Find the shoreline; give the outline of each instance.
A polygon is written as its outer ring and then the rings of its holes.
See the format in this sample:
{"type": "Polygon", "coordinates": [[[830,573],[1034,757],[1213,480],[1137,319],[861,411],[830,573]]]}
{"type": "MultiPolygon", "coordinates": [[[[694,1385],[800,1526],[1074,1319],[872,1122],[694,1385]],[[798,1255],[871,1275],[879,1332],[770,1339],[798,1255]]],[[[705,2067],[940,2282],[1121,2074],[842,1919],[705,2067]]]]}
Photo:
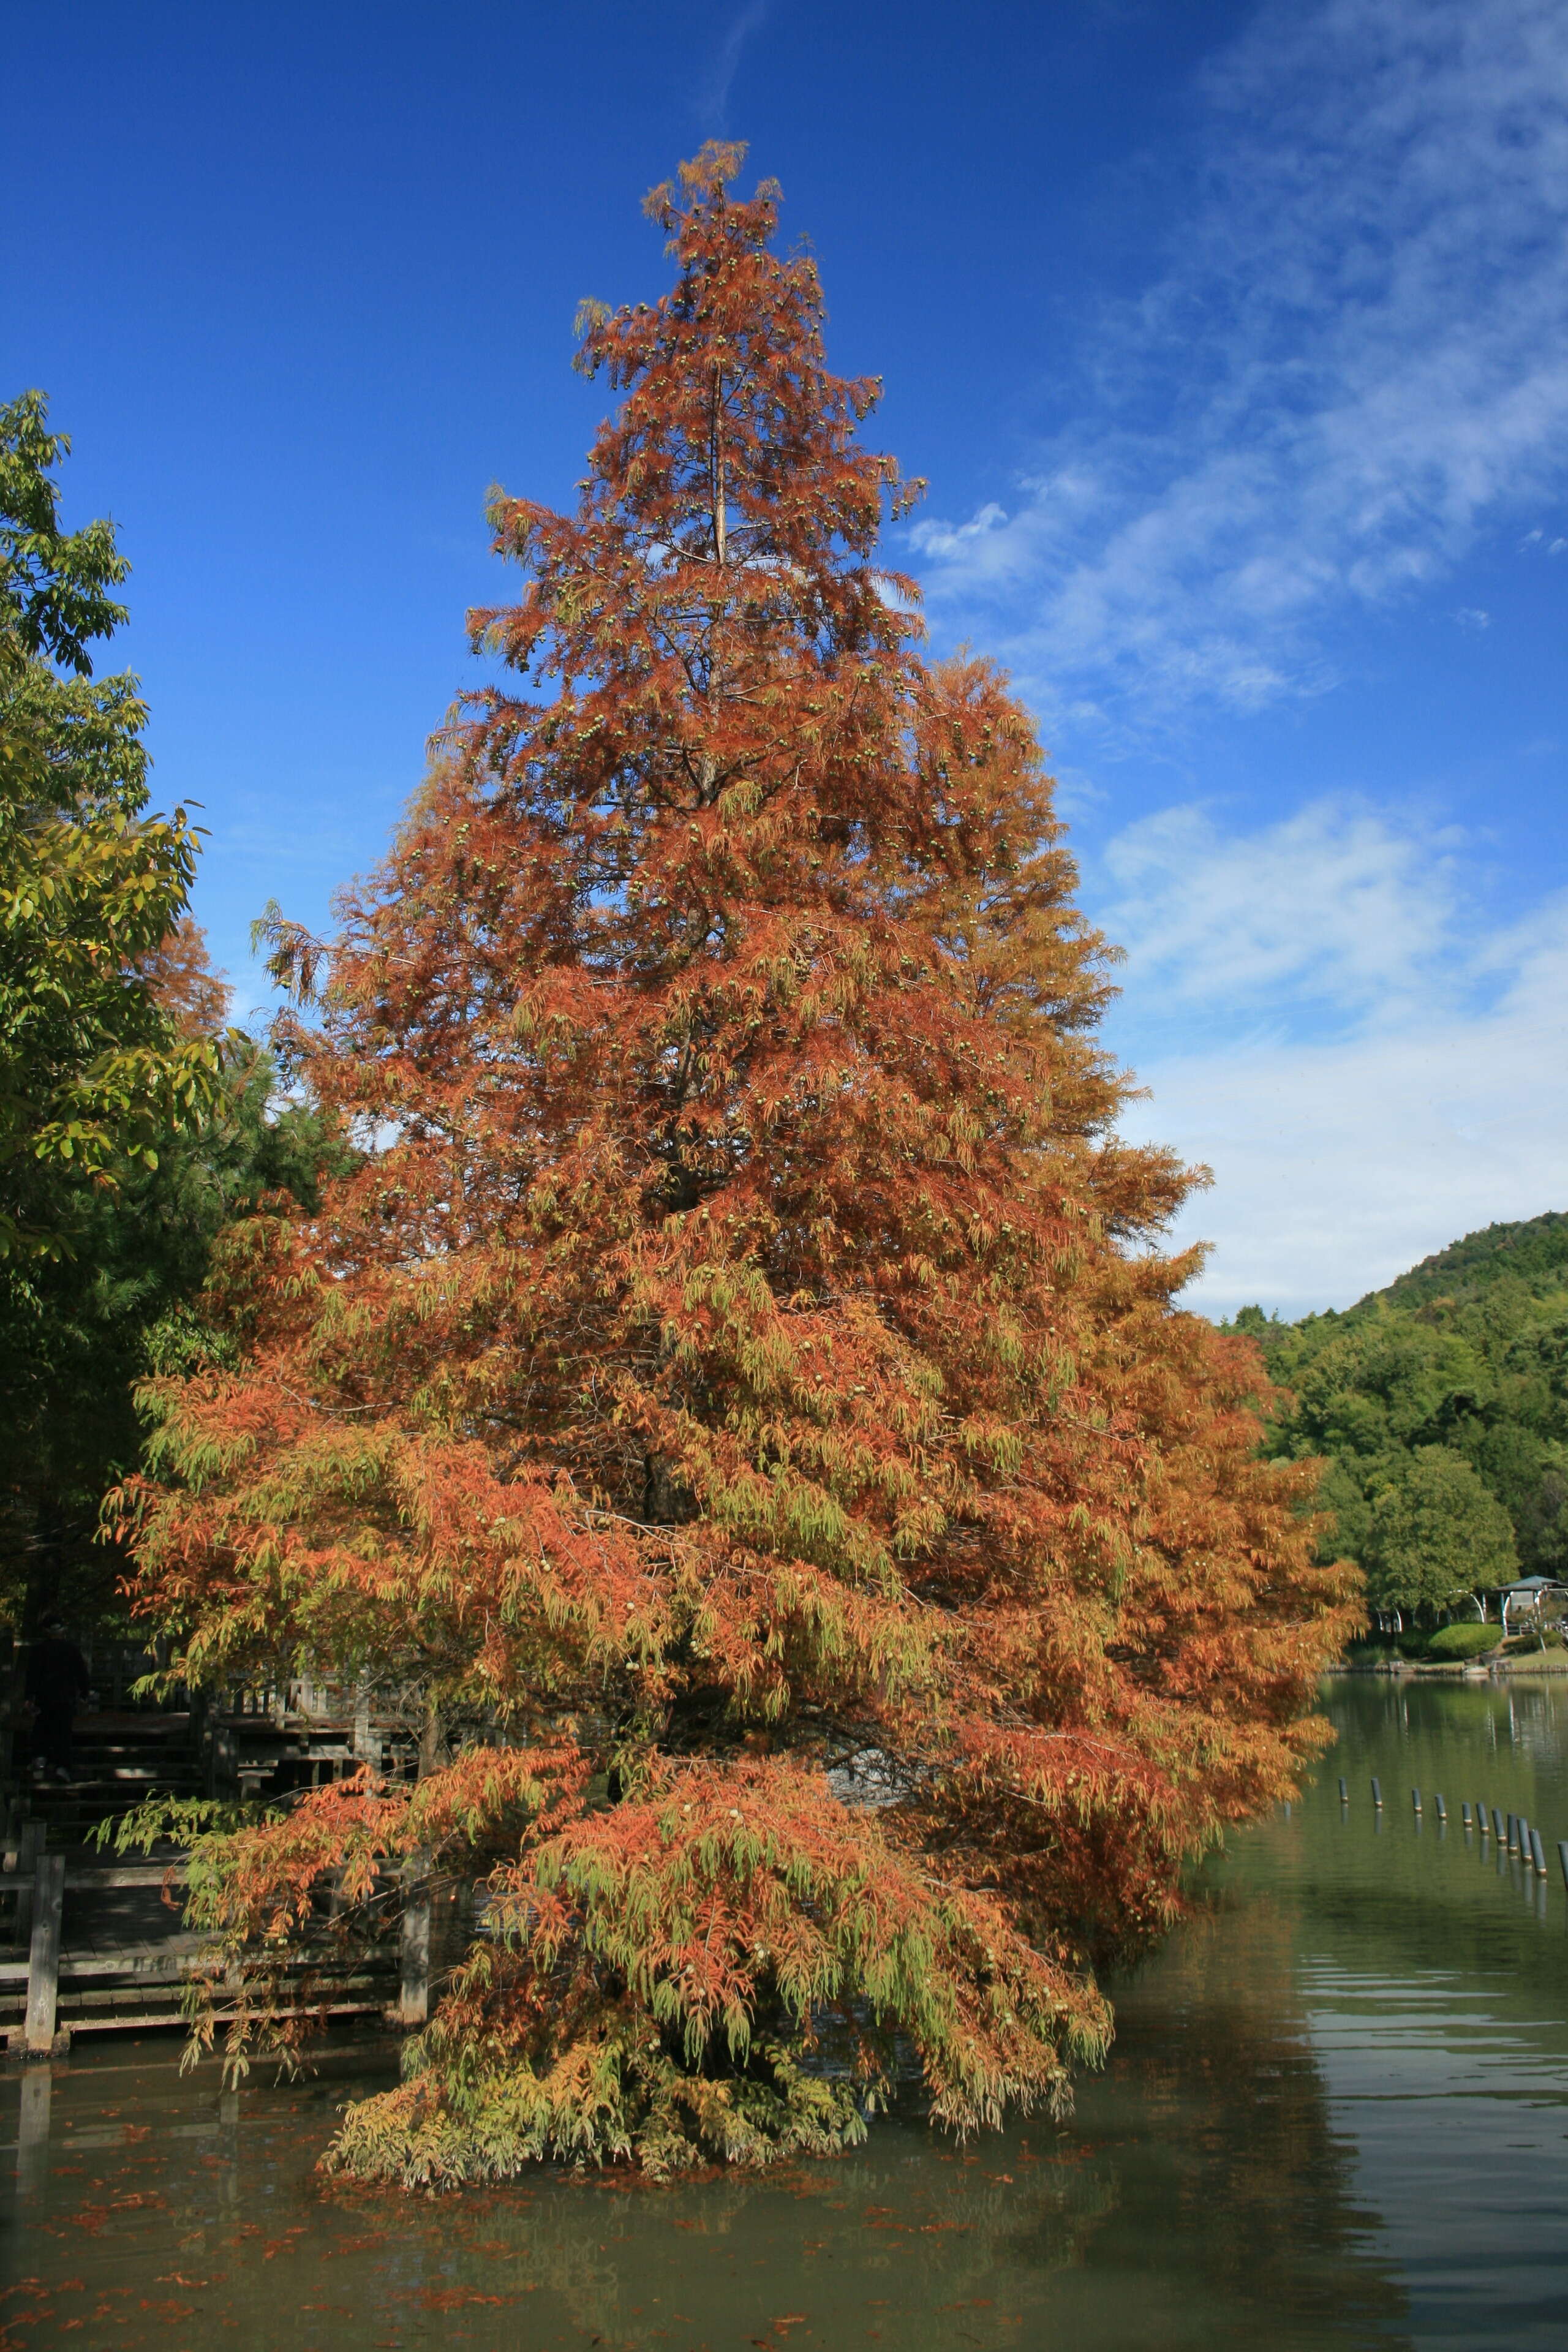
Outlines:
{"type": "Polygon", "coordinates": [[[1531,1654],[1500,1658],[1484,1657],[1468,1661],[1413,1661],[1397,1658],[1367,1662],[1342,1661],[1329,1672],[1351,1675],[1383,1675],[1387,1677],[1476,1681],[1537,1677],[1568,1677],[1568,1651],[1531,1654]]]}

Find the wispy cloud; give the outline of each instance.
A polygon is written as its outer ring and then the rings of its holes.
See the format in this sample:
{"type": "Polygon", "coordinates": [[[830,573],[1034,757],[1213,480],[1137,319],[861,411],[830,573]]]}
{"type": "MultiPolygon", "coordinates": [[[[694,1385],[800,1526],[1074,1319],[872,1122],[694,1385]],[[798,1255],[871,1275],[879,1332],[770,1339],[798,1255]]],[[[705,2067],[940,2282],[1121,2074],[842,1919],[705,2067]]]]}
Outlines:
{"type": "Polygon", "coordinates": [[[1108,891],[1096,913],[1126,952],[1124,991],[1149,1020],[1217,1018],[1237,1036],[1338,1019],[1388,1024],[1411,1003],[1450,992],[1458,892],[1458,835],[1418,819],[1403,823],[1352,796],[1321,798],[1283,820],[1247,834],[1226,833],[1211,811],[1196,803],[1173,807],[1128,826],[1112,838],[1100,858],[1108,891]]]}
{"type": "Polygon", "coordinates": [[[727,130],[730,99],[744,47],[752,36],[761,28],[769,13],[771,0],[748,0],[726,30],[701,94],[700,110],[706,128],[721,132],[727,130]]]}
{"type": "Polygon", "coordinates": [[[1525,923],[1499,931],[1470,891],[1476,845],[1413,814],[1404,819],[1349,798],[1325,799],[1252,834],[1227,834],[1209,810],[1180,806],[1122,830],[1102,860],[1109,898],[1095,911],[1127,945],[1126,992],[1111,1030],[1151,1092],[1124,1122],[1129,1134],[1158,1138],[1214,1170],[1215,1184],[1183,1214],[1179,1236],[1211,1240],[1215,1256],[1193,1300],[1214,1312],[1256,1298],[1287,1312],[1348,1302],[1462,1233],[1494,1220],[1568,1206],[1568,898],[1552,899],[1525,923]]]}
{"type": "Polygon", "coordinates": [[[1245,709],[1325,683],[1324,625],[1441,578],[1485,526],[1548,510],[1568,486],[1568,17],[1559,0],[1271,0],[1205,77],[1192,161],[1163,266],[1140,298],[1107,317],[1084,355],[1077,420],[1047,441],[1016,498],[957,523],[927,519],[912,533],[935,613],[988,607],[988,625],[1041,698],[1086,695],[1106,713],[1212,697],[1245,709]]]}
{"type": "Polygon", "coordinates": [[[1125,1122],[1129,1134],[1154,1136],[1213,1167],[1216,1184],[1182,1213],[1177,1237],[1210,1240],[1214,1255],[1190,1302],[1215,1314],[1254,1299],[1287,1313],[1348,1304],[1452,1239],[1489,1223],[1568,1206],[1568,905],[1558,902],[1531,934],[1509,940],[1500,994],[1464,1012],[1409,1006],[1399,1023],[1314,1045],[1269,1042],[1154,1055],[1142,1068],[1153,1097],[1125,1122]]]}

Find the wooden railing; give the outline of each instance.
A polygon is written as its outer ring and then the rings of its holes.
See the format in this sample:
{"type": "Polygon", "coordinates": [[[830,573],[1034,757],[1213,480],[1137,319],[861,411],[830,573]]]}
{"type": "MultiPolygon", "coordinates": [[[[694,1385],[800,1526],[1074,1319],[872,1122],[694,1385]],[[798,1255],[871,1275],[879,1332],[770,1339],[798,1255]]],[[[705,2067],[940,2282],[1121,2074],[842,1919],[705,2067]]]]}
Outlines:
{"type": "MultiPolygon", "coordinates": [[[[19,2037],[12,2037],[12,2048],[26,2058],[48,2057],[69,2046],[69,2032],[60,2029],[59,2011],[64,1897],[68,1891],[90,1892],[182,1885],[186,1874],[183,1864],[156,1862],[67,1872],[64,1854],[24,1850],[15,1857],[19,1866],[0,1874],[0,1894],[15,1895],[20,1911],[17,1941],[26,1939],[26,2000],[19,2037]]],[[[426,1857],[414,1857],[401,1874],[407,1891],[401,1919],[395,2000],[360,1999],[310,2004],[333,2015],[377,2013],[409,2030],[425,2024],[430,2003],[432,1898],[426,1857]]],[[[129,2007],[123,2018],[107,2012],[89,2021],[97,2029],[178,2021],[149,2018],[141,2007],[129,2007]]],[[[178,1962],[174,1961],[166,1981],[179,1982],[178,1962]]],[[[357,1979],[344,1990],[363,1990],[367,1980],[357,1979]]],[[[13,1972],[0,1962],[0,1978],[13,1972]]]]}

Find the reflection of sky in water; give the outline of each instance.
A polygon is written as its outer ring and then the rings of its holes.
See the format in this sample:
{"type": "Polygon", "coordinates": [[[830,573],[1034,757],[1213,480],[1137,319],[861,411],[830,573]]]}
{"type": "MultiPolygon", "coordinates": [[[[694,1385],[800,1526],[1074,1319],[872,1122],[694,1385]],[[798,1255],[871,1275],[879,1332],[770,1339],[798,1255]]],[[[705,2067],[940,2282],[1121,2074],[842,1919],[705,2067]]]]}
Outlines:
{"type": "Polygon", "coordinates": [[[1402,2277],[1416,2344],[1559,2347],[1568,2337],[1568,1916],[1554,1842],[1568,1833],[1564,1695],[1553,1685],[1468,1687],[1345,1681],[1333,1691],[1341,1744],[1302,1806],[1242,1843],[1236,1895],[1291,1896],[1297,1989],[1333,2126],[1353,2149],[1354,2196],[1379,2217],[1378,2249],[1402,2277]],[[1542,1831],[1551,1869],[1544,1882],[1459,1822],[1463,1800],[1525,1812],[1542,1831]],[[1377,1822],[1365,1791],[1373,1770],[1384,1783],[1384,1812],[1377,1822]],[[1433,1819],[1436,1791],[1446,1791],[1451,1819],[1444,1830],[1433,1819]],[[1336,1796],[1342,1770],[1352,1795],[1343,1812],[1336,1796]],[[1414,1785],[1425,1791],[1420,1821],[1410,1803],[1414,1785]]]}
{"type": "Polygon", "coordinates": [[[1556,1873],[1544,1887],[1458,1822],[1462,1799],[1528,1812],[1552,1842],[1568,1832],[1567,1691],[1404,1685],[1364,1678],[1333,1687],[1342,1741],[1291,1814],[1239,1835],[1182,1933],[1120,1993],[1117,2046],[1065,2129],[1025,2123],[960,2151],[911,2123],[885,2123],[855,2158],[767,2178],[715,2178],[670,2189],[540,2176],[502,2190],[439,2200],[327,2188],[311,2168],[342,2100],[372,2086],[372,2059],[342,2045],[316,2079],[220,2095],[213,2071],[181,2079],[174,2042],[100,2044],[67,2065],[0,2074],[0,2135],[15,2195],[0,2204],[0,2348],[148,2352],[360,2352],[468,2347],[475,2352],[1405,2352],[1415,2346],[1537,2352],[1567,2343],[1568,1903],[1556,1873]],[[1367,1800],[1372,1773],[1384,1782],[1383,1815],[1367,1800]],[[1439,1789],[1451,1809],[1447,1832],[1433,1818],[1439,1789]]]}

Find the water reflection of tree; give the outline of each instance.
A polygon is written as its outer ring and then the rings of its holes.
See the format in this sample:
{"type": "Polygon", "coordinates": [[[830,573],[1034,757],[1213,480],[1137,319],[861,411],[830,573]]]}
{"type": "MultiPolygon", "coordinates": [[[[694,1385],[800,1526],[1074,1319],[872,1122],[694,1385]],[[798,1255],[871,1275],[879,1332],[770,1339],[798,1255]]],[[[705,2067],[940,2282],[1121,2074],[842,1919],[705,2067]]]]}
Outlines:
{"type": "Polygon", "coordinates": [[[238,2352],[271,2352],[281,2296],[346,2352],[377,2342],[560,2352],[598,2341],[603,2352],[763,2347],[769,2352],[948,2352],[1047,2343],[1085,2352],[1189,2352],[1267,2344],[1269,2352],[1390,2352],[1408,2343],[1402,2291],[1354,2195],[1352,2147],[1333,2133],[1292,1969],[1298,1915],[1260,1896],[1199,1917],[1121,1998],[1121,2037],[1106,2076],[1082,2087],[1078,2117],[1065,2130],[1018,2128],[959,2151],[912,2122],[878,2126],[867,2148],[832,2164],[762,2176],[721,2174],[664,2189],[611,2175],[575,2179],[546,2171],[527,2185],[427,2201],[326,2182],[312,2169],[323,2111],[350,2087],[342,2071],[279,2094],[259,2088],[206,2116],[211,2136],[118,2145],[121,2123],[106,2121],[91,2166],[110,2231],[101,2242],[70,2227],[72,2202],[89,2184],[61,2175],[50,2220],[64,2228],[58,2255],[82,2276],[89,2248],[155,2310],[174,2289],[141,2280],[114,2200],[147,2181],[148,2150],[158,2147],[156,2239],[139,2258],[149,2277],[190,2276],[178,2294],[238,2352]]]}
{"type": "Polygon", "coordinates": [[[956,2343],[1016,2344],[1016,2325],[1046,2273],[1077,2262],[1115,2194],[1114,2184],[1086,2151],[1016,2137],[981,2157],[935,2149],[926,2133],[884,2125],[865,2149],[835,2163],[762,2177],[731,2173],[663,2189],[622,2175],[466,2197],[443,2216],[445,2252],[467,2252],[458,2274],[471,2288],[509,2282],[528,2297],[529,2341],[541,2347],[590,2342],[646,2352],[664,2325],[680,2346],[772,2343],[790,2340],[842,2352],[880,2340],[905,2352],[945,2352],[956,2343]]]}
{"type": "Polygon", "coordinates": [[[1260,1899],[1201,1914],[1119,2002],[1121,2038],[1108,2077],[1081,2101],[1079,2129],[1103,2135],[1121,2188],[1095,2250],[1095,2262],[1155,2270],[1180,2287],[1187,2326],[1205,2302],[1215,2311],[1215,2342],[1231,2341],[1224,2313],[1249,2343],[1262,2326],[1271,2347],[1328,2345],[1388,2347],[1407,2344],[1405,2295],[1394,2267],[1378,2255],[1379,2218],[1354,2196],[1354,2144],[1332,2128],[1328,2098],[1295,1984],[1295,1921],[1289,1912],[1260,1899]],[[1160,2216],[1157,2242],[1146,2237],[1153,2212],[1160,2216]]]}

